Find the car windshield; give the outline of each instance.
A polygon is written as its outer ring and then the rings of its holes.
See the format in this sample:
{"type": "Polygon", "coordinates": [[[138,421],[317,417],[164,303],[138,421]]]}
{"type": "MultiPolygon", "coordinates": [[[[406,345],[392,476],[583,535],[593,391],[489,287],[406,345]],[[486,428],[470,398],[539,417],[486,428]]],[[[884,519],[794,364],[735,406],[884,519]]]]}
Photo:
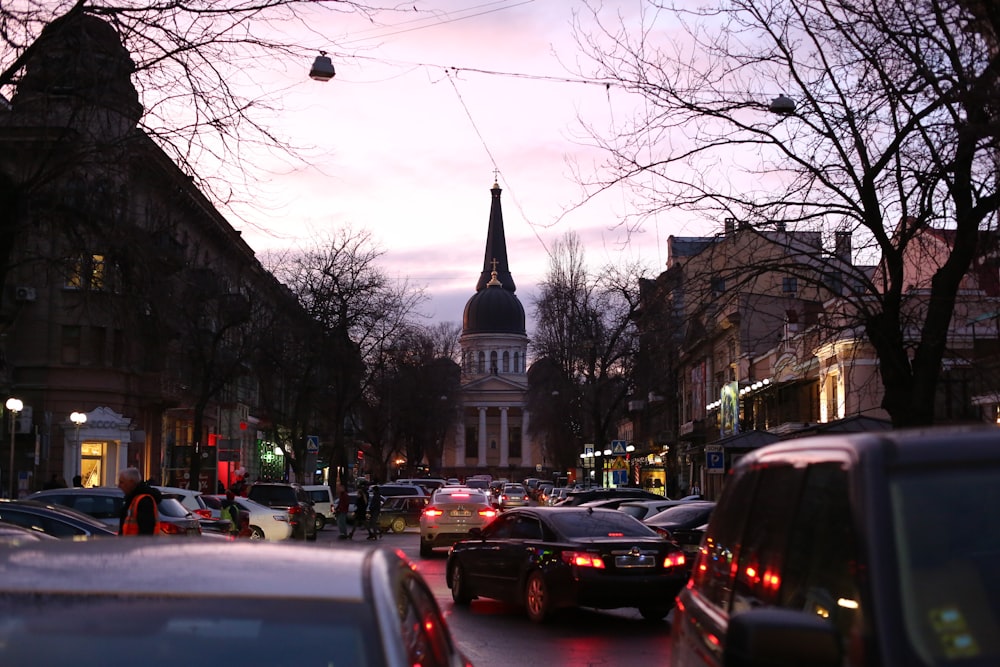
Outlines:
{"type": "Polygon", "coordinates": [[[996,519],[996,510],[1000,505],[1000,469],[943,469],[897,474],[889,484],[902,600],[900,605],[910,645],[924,665],[964,664],[1000,664],[1000,645],[996,640],[1000,615],[1000,570],[996,567],[1000,554],[1000,523],[996,519]]]}
{"type": "MultiPolygon", "coordinates": [[[[657,537],[656,533],[629,515],[615,511],[573,511],[571,512],[555,512],[549,515],[551,523],[560,533],[569,538],[600,537],[657,537]]],[[[557,510],[562,508],[551,508],[557,510]]]]}
{"type": "Polygon", "coordinates": [[[88,667],[108,664],[108,646],[114,646],[115,654],[141,656],[142,665],[172,667],[185,664],[226,664],[233,661],[234,647],[238,647],[240,667],[286,665],[292,654],[298,664],[374,666],[384,664],[384,658],[376,652],[381,640],[372,627],[371,614],[363,604],[304,600],[184,598],[118,595],[96,596],[8,594],[0,596],[0,663],[14,665],[46,664],[88,667]]]}

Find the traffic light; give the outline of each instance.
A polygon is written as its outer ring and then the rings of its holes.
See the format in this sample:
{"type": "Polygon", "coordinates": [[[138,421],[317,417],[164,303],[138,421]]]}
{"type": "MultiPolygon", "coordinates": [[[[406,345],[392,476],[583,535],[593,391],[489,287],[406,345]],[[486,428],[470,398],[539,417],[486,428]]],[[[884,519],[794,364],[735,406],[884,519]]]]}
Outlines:
{"type": "Polygon", "coordinates": [[[363,461],[364,459],[364,454],[363,450],[359,449],[357,451],[357,457],[358,461],[363,461]]]}

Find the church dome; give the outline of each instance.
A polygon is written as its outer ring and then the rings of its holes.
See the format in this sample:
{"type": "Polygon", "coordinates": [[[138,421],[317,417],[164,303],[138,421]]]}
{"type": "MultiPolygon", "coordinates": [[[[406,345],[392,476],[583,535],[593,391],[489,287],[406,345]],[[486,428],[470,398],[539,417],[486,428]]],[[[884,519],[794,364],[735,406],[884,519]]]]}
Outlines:
{"type": "Polygon", "coordinates": [[[466,304],[463,317],[463,334],[484,333],[511,333],[524,335],[526,331],[525,324],[525,311],[520,301],[514,293],[503,288],[499,282],[495,282],[473,295],[466,304]]]}

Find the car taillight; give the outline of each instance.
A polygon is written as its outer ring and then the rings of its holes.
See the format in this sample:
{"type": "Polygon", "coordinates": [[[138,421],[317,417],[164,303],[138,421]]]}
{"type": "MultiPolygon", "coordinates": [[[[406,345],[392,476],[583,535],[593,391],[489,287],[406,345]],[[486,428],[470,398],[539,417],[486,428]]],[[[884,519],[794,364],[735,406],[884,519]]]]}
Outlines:
{"type": "Polygon", "coordinates": [[[211,510],[207,509],[194,509],[193,513],[203,518],[210,519],[212,518],[211,510]]]}
{"type": "Polygon", "coordinates": [[[428,507],[423,510],[423,515],[429,518],[434,518],[442,515],[443,511],[437,508],[433,507],[428,507]]]}
{"type": "Polygon", "coordinates": [[[495,518],[497,514],[497,510],[490,508],[486,508],[479,510],[478,514],[482,517],[489,519],[495,518]]]}
{"type": "Polygon", "coordinates": [[[604,569],[605,565],[603,559],[598,555],[582,552],[562,552],[562,560],[568,564],[580,567],[590,567],[598,569],[604,569]]]}
{"type": "Polygon", "coordinates": [[[508,499],[508,495],[505,494],[501,496],[501,498],[504,502],[505,501],[508,499]]]}
{"type": "Polygon", "coordinates": [[[302,512],[302,508],[298,506],[290,506],[287,511],[289,515],[301,514],[302,512]]]}
{"type": "Polygon", "coordinates": [[[176,524],[171,523],[167,522],[160,522],[160,530],[162,534],[175,535],[180,534],[186,532],[186,529],[182,529],[176,524]]]}
{"type": "Polygon", "coordinates": [[[683,566],[686,560],[683,552],[676,552],[668,555],[664,560],[663,564],[664,568],[669,568],[683,566]]]}
{"type": "Polygon", "coordinates": [[[661,536],[670,541],[673,541],[673,537],[669,530],[662,527],[652,526],[653,530],[661,536]]]}

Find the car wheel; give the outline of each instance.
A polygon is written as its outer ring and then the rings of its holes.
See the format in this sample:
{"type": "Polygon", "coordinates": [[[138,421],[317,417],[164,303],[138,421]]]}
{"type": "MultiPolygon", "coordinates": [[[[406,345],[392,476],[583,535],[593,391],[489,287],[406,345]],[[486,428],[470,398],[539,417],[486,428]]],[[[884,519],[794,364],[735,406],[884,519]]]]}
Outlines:
{"type": "Polygon", "coordinates": [[[317,514],[315,521],[315,529],[317,532],[323,530],[325,526],[326,521],[324,516],[317,514]]]}
{"type": "Polygon", "coordinates": [[[535,571],[530,574],[526,584],[525,595],[525,605],[528,617],[532,621],[540,623],[546,621],[551,615],[550,602],[550,598],[546,583],[541,572],[535,571]]]}
{"type": "Polygon", "coordinates": [[[405,529],[406,526],[405,519],[401,517],[397,517],[391,522],[390,527],[393,533],[402,533],[405,529]]]}
{"type": "Polygon", "coordinates": [[[668,606],[664,607],[640,607],[638,610],[641,616],[645,619],[651,621],[659,621],[664,619],[669,614],[671,607],[668,606]]]}
{"type": "Polygon", "coordinates": [[[308,541],[316,541],[318,537],[318,532],[314,530],[314,532],[310,534],[307,532],[305,535],[305,539],[308,541]]]}
{"type": "Polygon", "coordinates": [[[249,539],[255,541],[260,541],[265,540],[265,534],[259,527],[255,526],[250,526],[250,532],[249,539]]]}
{"type": "Polygon", "coordinates": [[[425,541],[421,540],[420,545],[420,549],[419,554],[421,558],[431,558],[433,555],[433,549],[431,545],[425,541]]]}
{"type": "Polygon", "coordinates": [[[453,601],[457,604],[462,605],[468,605],[473,598],[465,581],[465,577],[464,568],[459,564],[452,566],[451,581],[451,588],[453,601]]]}

